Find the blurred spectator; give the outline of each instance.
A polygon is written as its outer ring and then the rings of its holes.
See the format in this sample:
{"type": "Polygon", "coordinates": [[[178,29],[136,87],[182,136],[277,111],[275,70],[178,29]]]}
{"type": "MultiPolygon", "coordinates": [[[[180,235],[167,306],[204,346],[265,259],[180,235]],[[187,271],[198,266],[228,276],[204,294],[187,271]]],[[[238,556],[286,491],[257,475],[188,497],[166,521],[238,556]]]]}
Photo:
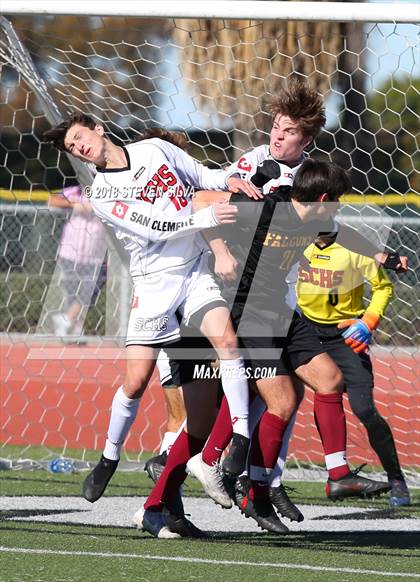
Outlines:
{"type": "Polygon", "coordinates": [[[49,207],[72,209],[71,216],[64,226],[58,249],[58,263],[60,271],[59,284],[64,293],[63,311],[53,315],[54,334],[61,337],[72,336],[76,337],[83,335],[83,324],[89,305],[94,302],[106,278],[106,264],[104,260],[106,249],[106,237],[103,223],[94,215],[90,202],[83,196],[81,186],[66,187],[58,194],[52,195],[49,201],[49,207]]]}

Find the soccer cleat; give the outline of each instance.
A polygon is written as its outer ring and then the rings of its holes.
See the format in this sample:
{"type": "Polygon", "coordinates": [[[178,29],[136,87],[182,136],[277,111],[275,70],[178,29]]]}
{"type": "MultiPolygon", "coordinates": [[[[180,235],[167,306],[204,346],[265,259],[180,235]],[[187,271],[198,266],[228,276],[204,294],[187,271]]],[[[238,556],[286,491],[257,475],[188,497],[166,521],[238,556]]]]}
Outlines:
{"type": "MultiPolygon", "coordinates": [[[[251,485],[251,483],[248,476],[244,475],[235,480],[233,487],[229,487],[228,491],[231,495],[232,499],[242,512],[243,509],[242,505],[244,500],[248,495],[251,485]]],[[[228,479],[228,483],[232,483],[232,479],[228,479]]]]}
{"type": "Polygon", "coordinates": [[[338,480],[334,480],[328,479],[326,487],[326,493],[329,498],[334,501],[338,500],[342,501],[344,498],[351,497],[371,498],[387,492],[391,489],[391,485],[388,483],[375,481],[358,475],[358,473],[362,467],[360,467],[354,471],[349,472],[349,474],[338,480]]]}
{"type": "Polygon", "coordinates": [[[237,479],[235,485],[233,495],[235,503],[239,508],[242,514],[247,518],[251,517],[256,521],[261,528],[274,533],[285,533],[289,531],[286,525],[281,522],[268,499],[254,501],[250,498],[249,493],[251,483],[248,476],[244,475],[237,479]]]}
{"type": "Polygon", "coordinates": [[[259,499],[253,500],[247,495],[242,499],[241,511],[247,518],[250,517],[255,520],[261,529],[280,534],[287,533],[289,530],[287,526],[281,522],[269,499],[259,499]]]}
{"type": "Polygon", "coordinates": [[[225,488],[223,481],[223,477],[217,464],[210,466],[203,462],[201,454],[197,454],[190,459],[187,464],[187,470],[200,481],[207,495],[211,498],[218,504],[225,508],[232,508],[232,502],[225,488]]]}
{"type": "Polygon", "coordinates": [[[52,316],[53,325],[54,329],[54,335],[58,337],[66,337],[69,333],[72,324],[65,314],[61,313],[57,313],[52,316]]]}
{"type": "Polygon", "coordinates": [[[391,488],[389,502],[390,507],[396,507],[407,506],[411,505],[411,501],[410,494],[408,488],[404,479],[394,479],[390,481],[391,488]]]}
{"type": "Polygon", "coordinates": [[[117,460],[111,460],[107,459],[102,455],[100,460],[93,470],[91,472],[85,479],[83,483],[83,497],[88,501],[92,503],[98,500],[103,494],[110,480],[117,468],[119,461],[117,460]]]}
{"type": "Polygon", "coordinates": [[[167,456],[168,456],[166,450],[161,454],[156,456],[149,459],[145,464],[145,470],[153,481],[155,483],[157,482],[164,469],[166,464],[167,456]]]}
{"type": "Polygon", "coordinates": [[[269,487],[269,497],[272,504],[281,515],[293,521],[302,522],[304,519],[304,517],[300,510],[298,509],[290,499],[284,486],[281,484],[277,487],[269,487]]]}
{"type": "Polygon", "coordinates": [[[178,534],[182,537],[200,539],[209,538],[208,534],[197,527],[190,521],[186,518],[184,513],[180,514],[175,513],[169,508],[166,505],[163,510],[163,513],[166,524],[170,531],[178,534]]]}
{"type": "Polygon", "coordinates": [[[248,453],[250,440],[246,437],[237,433],[233,433],[232,442],[228,453],[223,462],[223,472],[230,477],[237,477],[245,470],[248,453]]]}
{"type": "MultiPolygon", "coordinates": [[[[162,511],[152,511],[148,509],[144,511],[141,523],[141,528],[149,533],[153,536],[160,539],[172,539],[179,538],[182,536],[175,532],[170,531],[168,527],[164,516],[162,511]]],[[[136,516],[140,512],[137,512],[133,518],[133,522],[136,516]]]]}

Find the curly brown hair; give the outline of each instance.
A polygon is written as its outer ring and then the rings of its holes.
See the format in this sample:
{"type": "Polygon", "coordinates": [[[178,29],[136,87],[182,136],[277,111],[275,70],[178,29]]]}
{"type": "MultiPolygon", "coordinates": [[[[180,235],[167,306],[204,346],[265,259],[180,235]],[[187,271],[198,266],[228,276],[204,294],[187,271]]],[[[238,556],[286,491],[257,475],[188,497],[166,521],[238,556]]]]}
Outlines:
{"type": "Polygon", "coordinates": [[[323,98],[318,94],[316,90],[297,77],[293,77],[288,80],[287,86],[281,88],[277,95],[272,97],[268,106],[268,110],[274,120],[278,114],[286,115],[298,123],[304,136],[315,138],[324,126],[326,122],[325,109],[323,103],[323,98]]]}

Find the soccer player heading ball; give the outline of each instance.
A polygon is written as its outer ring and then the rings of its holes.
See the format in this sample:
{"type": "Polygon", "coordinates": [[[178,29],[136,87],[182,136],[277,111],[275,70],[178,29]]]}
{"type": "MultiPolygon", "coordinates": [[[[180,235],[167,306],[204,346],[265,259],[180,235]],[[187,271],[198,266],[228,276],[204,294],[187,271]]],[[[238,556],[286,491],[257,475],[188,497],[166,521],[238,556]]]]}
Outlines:
{"type": "MultiPolygon", "coordinates": [[[[211,170],[194,160],[182,149],[184,138],[163,130],[147,131],[143,139],[121,148],[105,136],[104,127],[87,115],[77,114],[45,133],[45,140],[85,162],[95,165],[97,173],[90,190],[90,201],[97,216],[113,230],[116,239],[128,254],[134,289],[134,299],[128,326],[126,346],[126,375],[124,385],[118,389],[113,400],[109,430],[103,457],[85,483],[85,497],[93,502],[101,496],[118,463],[121,447],[136,416],[140,398],[152,374],[160,347],[179,338],[180,317],[187,326],[192,322],[210,340],[222,363],[222,382],[227,392],[232,415],[236,420],[234,432],[248,438],[248,385],[241,371],[243,364],[225,301],[207,266],[208,249],[200,233],[204,229],[235,222],[238,209],[226,203],[217,203],[197,213],[192,214],[191,188],[237,191],[241,189],[255,196],[257,188],[235,176],[230,177],[222,170],[211,170]]],[[[245,457],[237,461],[245,464],[245,457]]]]}

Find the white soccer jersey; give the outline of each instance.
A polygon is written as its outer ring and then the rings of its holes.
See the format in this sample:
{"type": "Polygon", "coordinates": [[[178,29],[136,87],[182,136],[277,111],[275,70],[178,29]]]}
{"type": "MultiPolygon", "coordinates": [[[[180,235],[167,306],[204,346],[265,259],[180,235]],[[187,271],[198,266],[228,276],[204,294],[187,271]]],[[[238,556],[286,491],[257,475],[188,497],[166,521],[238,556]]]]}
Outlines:
{"type": "MultiPolygon", "coordinates": [[[[270,153],[269,145],[265,144],[257,147],[246,153],[238,160],[228,167],[227,172],[228,176],[239,175],[243,180],[250,181],[252,176],[256,173],[258,167],[266,160],[273,160],[278,162],[280,167],[280,176],[267,182],[262,188],[262,192],[265,194],[272,192],[278,187],[283,185],[292,186],[296,174],[301,165],[300,163],[292,168],[286,164],[279,162],[270,153]]],[[[290,308],[296,308],[297,302],[295,287],[297,270],[299,263],[295,264],[286,278],[289,285],[289,291],[286,301],[290,308]]],[[[308,156],[304,153],[301,162],[308,156]]]]}
{"type": "MultiPolygon", "coordinates": [[[[262,164],[266,160],[270,160],[279,161],[274,159],[270,153],[269,145],[261,145],[246,153],[237,161],[227,168],[227,172],[229,176],[238,174],[244,180],[249,181],[256,172],[258,166],[262,164]]],[[[264,185],[262,189],[263,193],[267,194],[273,191],[279,186],[283,185],[292,186],[296,172],[300,169],[300,164],[292,168],[284,163],[278,162],[280,167],[280,174],[279,178],[271,180],[264,185]]],[[[305,158],[307,154],[303,154],[302,163],[305,158]]]]}
{"type": "Polygon", "coordinates": [[[96,214],[114,230],[115,235],[130,256],[130,271],[133,278],[156,274],[163,271],[179,269],[189,272],[199,256],[207,247],[199,231],[217,225],[211,206],[192,215],[191,195],[188,191],[191,187],[203,189],[224,190],[228,176],[224,170],[212,170],[200,164],[177,146],[158,138],[153,138],[130,144],[124,148],[127,164],[124,169],[98,170],[92,186],[92,205],[96,214]]]}

